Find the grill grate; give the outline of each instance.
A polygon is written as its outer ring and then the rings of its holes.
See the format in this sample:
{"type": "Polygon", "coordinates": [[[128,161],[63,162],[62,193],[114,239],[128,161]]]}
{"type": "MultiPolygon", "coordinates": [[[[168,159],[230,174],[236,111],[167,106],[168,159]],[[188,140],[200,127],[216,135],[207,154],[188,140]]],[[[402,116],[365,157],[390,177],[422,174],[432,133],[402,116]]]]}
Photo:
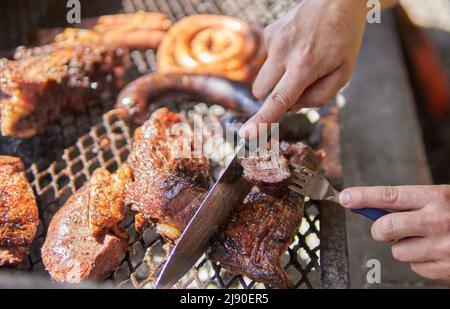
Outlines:
{"type": "MultiPolygon", "coordinates": [[[[117,116],[104,117],[102,122],[92,127],[88,133],[80,137],[74,145],[64,150],[60,160],[51,163],[50,166],[41,170],[37,164],[30,165],[27,176],[37,195],[41,219],[38,235],[31,249],[28,264],[23,266],[23,270],[44,271],[39,252],[45,238],[45,233],[52,217],[72,193],[79,189],[98,167],[104,167],[112,172],[125,162],[130,152],[132,143],[132,129],[117,116]]],[[[135,232],[132,216],[128,216],[124,223],[129,234],[131,251],[127,253],[122,263],[108,280],[117,286],[131,285],[135,287],[153,287],[154,272],[161,267],[170,244],[156,234],[154,228],[147,228],[141,236],[135,232]]],[[[317,206],[311,202],[306,202],[305,213],[301,227],[289,249],[282,258],[284,265],[297,287],[312,288],[318,284],[319,255],[319,214],[317,206]]],[[[176,285],[180,288],[194,287],[199,288],[250,288],[263,286],[241,276],[232,277],[217,265],[203,258],[199,264],[176,285]]],[[[186,102],[182,104],[172,104],[171,109],[180,110],[189,123],[196,114],[202,116],[206,126],[211,121],[217,122],[226,112],[218,106],[207,108],[202,104],[191,103],[192,108],[186,114],[186,102]]],[[[227,158],[234,153],[232,147],[227,156],[219,157],[210,157],[217,175],[223,167],[227,158]]],[[[154,109],[160,106],[155,104],[154,109]]],[[[161,105],[168,106],[166,102],[161,105]]],[[[204,136],[207,143],[208,137],[204,136]]]]}
{"type": "MultiPolygon", "coordinates": [[[[0,145],[0,152],[21,156],[28,165],[27,175],[35,191],[40,209],[40,224],[37,237],[31,248],[29,258],[22,270],[38,273],[49,279],[41,261],[40,250],[44,241],[47,228],[52,217],[64,203],[92,174],[97,167],[104,167],[112,172],[121,164],[125,162],[131,149],[131,138],[133,129],[117,117],[106,118],[101,116],[113,106],[113,100],[105,100],[100,104],[86,108],[85,112],[74,115],[66,115],[42,136],[25,142],[7,141],[0,145]]],[[[139,10],[164,12],[174,21],[192,14],[203,13],[232,15],[253,22],[266,25],[283,14],[299,1],[285,0],[224,0],[121,0],[123,12],[135,12],[139,10]]],[[[148,228],[141,237],[136,234],[131,216],[127,216],[124,225],[129,233],[131,250],[124,258],[121,264],[103,284],[112,284],[116,286],[153,287],[153,275],[163,262],[169,246],[164,239],[158,236],[153,228],[148,228]]],[[[296,288],[319,288],[322,279],[319,272],[324,270],[320,265],[320,240],[319,206],[309,201],[305,206],[305,213],[301,227],[289,249],[282,257],[282,261],[296,288]]],[[[218,265],[204,258],[175,286],[179,288],[264,288],[264,285],[258,284],[242,276],[231,276],[218,265]]],[[[156,71],[155,50],[142,51],[133,51],[130,56],[134,65],[127,77],[131,79],[143,74],[156,71]]],[[[210,119],[217,118],[217,107],[206,109],[194,103],[171,102],[173,109],[185,110],[188,105],[193,110],[203,110],[203,115],[210,119]]],[[[348,273],[340,273],[341,270],[329,270],[347,279],[348,273]]],[[[220,170],[224,160],[216,160],[216,171],[220,170]]],[[[34,26],[48,24],[36,19],[34,26]]],[[[82,1],[82,6],[89,6],[88,1],[82,1]]],[[[28,1],[20,0],[19,4],[28,1]]],[[[101,13],[106,13],[104,7],[101,13]]],[[[340,243],[336,246],[346,246],[340,243]]]]}

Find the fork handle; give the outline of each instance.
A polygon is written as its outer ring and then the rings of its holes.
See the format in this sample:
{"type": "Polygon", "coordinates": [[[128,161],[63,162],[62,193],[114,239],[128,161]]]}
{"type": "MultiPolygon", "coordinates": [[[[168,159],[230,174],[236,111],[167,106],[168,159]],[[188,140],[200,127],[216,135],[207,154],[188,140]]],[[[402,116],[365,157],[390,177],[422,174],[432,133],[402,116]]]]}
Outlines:
{"type": "Polygon", "coordinates": [[[352,209],[351,211],[354,213],[358,214],[367,218],[373,221],[375,221],[384,216],[388,214],[389,214],[389,212],[385,210],[381,209],[371,208],[363,208],[361,209],[352,209]]]}

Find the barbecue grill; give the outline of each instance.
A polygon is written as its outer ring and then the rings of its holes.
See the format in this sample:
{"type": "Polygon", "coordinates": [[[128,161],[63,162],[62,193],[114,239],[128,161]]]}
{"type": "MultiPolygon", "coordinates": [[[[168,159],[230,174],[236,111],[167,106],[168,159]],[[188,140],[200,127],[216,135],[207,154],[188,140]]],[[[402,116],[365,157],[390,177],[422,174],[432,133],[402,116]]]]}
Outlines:
{"type": "MultiPolygon", "coordinates": [[[[31,248],[28,260],[20,269],[20,276],[16,275],[16,270],[0,270],[0,286],[22,286],[24,282],[32,286],[50,285],[51,281],[42,264],[40,252],[50,220],[71,194],[81,187],[98,166],[113,171],[125,162],[131,149],[133,127],[114,114],[105,115],[114,106],[114,97],[88,107],[82,112],[66,115],[40,136],[26,140],[19,140],[0,137],[0,154],[21,156],[27,167],[27,176],[35,192],[40,209],[40,224],[38,234],[31,248]]],[[[296,288],[347,288],[349,284],[348,260],[344,213],[342,209],[326,204],[307,201],[302,225],[288,251],[282,258],[288,273],[293,280],[296,288]]],[[[82,17],[121,12],[133,13],[140,10],[165,12],[173,22],[188,15],[202,13],[232,15],[248,21],[266,25],[283,14],[298,2],[289,0],[224,0],[124,0],[120,1],[81,1],[82,17]]],[[[0,13],[0,53],[6,55],[18,45],[27,43],[30,29],[65,26],[66,1],[46,0],[6,0],[0,13]]],[[[124,224],[130,235],[130,252],[126,254],[120,266],[100,286],[150,288],[154,285],[155,273],[162,264],[170,245],[150,227],[140,236],[135,233],[132,217],[128,216],[124,224]]],[[[331,102],[328,106],[319,111],[320,119],[313,122],[315,129],[310,140],[327,152],[324,169],[335,186],[339,187],[341,178],[338,113],[336,102],[331,102]]],[[[193,269],[180,280],[176,287],[181,288],[260,288],[264,286],[242,276],[232,276],[215,264],[203,257],[193,269]]],[[[159,103],[151,108],[164,105],[180,111],[186,111],[187,118],[200,114],[207,121],[212,121],[227,112],[217,106],[207,107],[199,102],[187,102],[175,99],[159,103]]],[[[156,70],[154,50],[131,52],[132,66],[126,77],[130,79],[156,70]]],[[[217,173],[223,164],[224,158],[215,158],[214,162],[217,173]]]]}

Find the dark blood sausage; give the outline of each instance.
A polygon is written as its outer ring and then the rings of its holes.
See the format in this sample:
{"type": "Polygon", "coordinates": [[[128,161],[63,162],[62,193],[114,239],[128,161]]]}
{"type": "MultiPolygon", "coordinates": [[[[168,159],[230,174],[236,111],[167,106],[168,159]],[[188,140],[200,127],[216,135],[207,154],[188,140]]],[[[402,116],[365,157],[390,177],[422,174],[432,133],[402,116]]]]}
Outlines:
{"type": "Polygon", "coordinates": [[[198,99],[210,104],[217,104],[229,109],[243,116],[249,117],[255,114],[260,108],[260,103],[254,99],[246,87],[241,84],[219,77],[203,75],[171,75],[149,74],[136,79],[125,87],[120,94],[116,104],[116,109],[124,111],[126,115],[132,117],[136,123],[142,124],[148,115],[148,107],[151,102],[161,99],[168,95],[172,95],[175,93],[187,95],[194,99],[198,99]]]}
{"type": "Polygon", "coordinates": [[[25,171],[22,161],[17,157],[0,156],[0,266],[17,266],[21,264],[26,257],[29,246],[35,238],[39,221],[38,213],[38,209],[33,191],[26,178],[25,171]]]}
{"type": "MultiPolygon", "coordinates": [[[[267,190],[268,182],[275,181],[275,187],[279,186],[278,180],[269,175],[261,188],[254,188],[243,203],[232,215],[230,219],[221,229],[218,235],[212,242],[209,257],[234,275],[242,274],[256,281],[270,285],[277,288],[291,288],[293,284],[280,262],[281,257],[291,243],[299,228],[303,214],[303,197],[292,191],[286,191],[282,196],[274,197],[260,190],[267,190]]],[[[311,169],[318,169],[324,154],[320,151],[316,152],[304,144],[286,144],[281,145],[283,155],[291,162],[302,164],[311,169]]],[[[260,171],[251,173],[247,170],[248,179],[253,183],[259,184],[264,173],[260,171]],[[257,175],[257,179],[251,179],[251,175],[257,175]]],[[[258,169],[261,165],[246,165],[247,169],[258,169]]]]}

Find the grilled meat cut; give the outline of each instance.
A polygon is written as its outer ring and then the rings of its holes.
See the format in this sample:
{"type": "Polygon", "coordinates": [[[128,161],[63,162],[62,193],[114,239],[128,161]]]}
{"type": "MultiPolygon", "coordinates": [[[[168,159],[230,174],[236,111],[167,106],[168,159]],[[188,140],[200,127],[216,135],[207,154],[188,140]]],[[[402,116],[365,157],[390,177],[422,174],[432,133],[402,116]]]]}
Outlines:
{"type": "MultiPolygon", "coordinates": [[[[165,107],[154,112],[150,118],[135,134],[135,141],[129,159],[134,178],[133,182],[128,184],[126,190],[126,204],[132,204],[133,209],[144,216],[149,221],[158,223],[157,229],[159,233],[173,240],[177,239],[195,212],[207,192],[210,182],[210,163],[202,154],[196,156],[193,145],[194,141],[193,137],[184,135],[177,128],[181,124],[179,115],[170,111],[165,107]]],[[[184,134],[188,133],[189,129],[185,126],[184,134]]]]}
{"type": "MultiPolygon", "coordinates": [[[[254,280],[279,288],[291,288],[293,284],[280,262],[281,256],[287,249],[298,230],[303,214],[303,197],[292,191],[287,191],[281,196],[275,197],[263,192],[255,187],[243,203],[232,215],[212,244],[209,256],[213,261],[219,262],[222,267],[234,274],[242,274],[254,280]]],[[[315,152],[309,147],[301,143],[291,145],[283,143],[282,147],[283,153],[289,161],[302,164],[312,169],[317,169],[323,157],[323,152],[315,152]]],[[[261,183],[261,177],[265,172],[267,163],[264,157],[258,165],[255,158],[250,158],[251,165],[243,159],[243,165],[255,169],[262,167],[262,171],[246,172],[250,181],[257,184],[261,183]],[[252,179],[251,175],[256,175],[256,179],[252,179]]],[[[262,191],[267,189],[267,184],[273,181],[275,186],[279,186],[278,178],[270,173],[263,182],[262,191]]],[[[274,190],[270,188],[269,193],[274,190]]]]}
{"type": "Polygon", "coordinates": [[[280,152],[269,149],[269,150],[263,152],[259,151],[247,157],[239,159],[239,161],[244,170],[244,179],[245,179],[259,188],[264,192],[270,195],[277,196],[281,196],[285,194],[288,188],[288,186],[292,178],[292,175],[289,166],[289,162],[280,152]]]}
{"type": "Polygon", "coordinates": [[[124,217],[124,192],[125,184],[131,177],[128,167],[124,165],[119,171],[112,175],[107,171],[103,169],[96,170],[89,182],[73,195],[55,215],[50,224],[45,242],[42,248],[42,257],[43,263],[53,279],[58,282],[79,283],[85,280],[102,280],[119,265],[128,246],[127,234],[118,226],[124,217]]]}
{"type": "Polygon", "coordinates": [[[34,239],[37,231],[37,227],[39,223],[38,210],[34,194],[29,184],[26,179],[25,170],[22,162],[19,158],[3,156],[0,156],[0,266],[8,265],[11,266],[17,266],[21,264],[26,257],[29,246],[34,239]]]}
{"type": "Polygon", "coordinates": [[[125,55],[122,50],[102,45],[102,37],[92,31],[84,30],[67,29],[64,33],[58,36],[53,43],[40,47],[28,49],[23,47],[17,49],[14,60],[0,59],[0,133],[5,136],[27,138],[41,132],[49,124],[58,119],[63,112],[81,110],[88,104],[103,94],[116,90],[120,85],[125,63],[125,55]]]}

